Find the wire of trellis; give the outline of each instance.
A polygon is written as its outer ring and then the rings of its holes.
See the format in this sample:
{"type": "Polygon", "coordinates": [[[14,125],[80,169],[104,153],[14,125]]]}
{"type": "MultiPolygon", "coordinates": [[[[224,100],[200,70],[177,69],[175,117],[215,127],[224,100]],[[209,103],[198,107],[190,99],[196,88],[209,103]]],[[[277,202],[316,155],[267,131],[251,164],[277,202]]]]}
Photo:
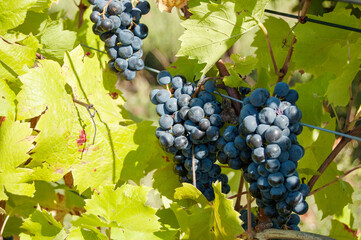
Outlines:
{"type": "MultiPolygon", "coordinates": [[[[361,138],[343,133],[338,132],[323,128],[308,124],[304,123],[299,123],[302,125],[307,127],[316,129],[322,131],[334,134],[340,136],[356,140],[361,142],[361,138]]],[[[221,96],[243,104],[243,101],[240,100],[229,96],[224,94],[219,93],[218,91],[213,92],[221,96]]],[[[151,72],[157,73],[161,72],[159,70],[149,67],[145,66],[144,68],[147,70],[151,72]]],[[[99,52],[106,53],[102,51],[88,46],[83,44],[81,44],[81,46],[89,48],[95,50],[99,52]]]]}
{"type": "MultiPolygon", "coordinates": [[[[315,19],[311,18],[306,16],[303,20],[305,22],[310,22],[319,24],[331,27],[347,30],[356,32],[361,33],[361,29],[351,27],[333,23],[328,22],[315,19]]],[[[276,11],[267,9],[265,9],[265,12],[268,13],[281,16],[297,19],[299,18],[297,15],[286,13],[276,11]]]]}

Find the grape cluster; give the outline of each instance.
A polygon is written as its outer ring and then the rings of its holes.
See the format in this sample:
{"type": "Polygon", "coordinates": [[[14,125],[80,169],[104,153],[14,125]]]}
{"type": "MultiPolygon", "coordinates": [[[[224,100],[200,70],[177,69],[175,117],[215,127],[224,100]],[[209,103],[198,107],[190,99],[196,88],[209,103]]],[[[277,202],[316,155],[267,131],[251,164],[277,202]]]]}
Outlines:
{"type": "Polygon", "coordinates": [[[110,59],[108,63],[109,68],[113,71],[122,73],[122,77],[127,80],[131,80],[135,77],[136,73],[144,68],[144,63],[141,58],[143,54],[142,48],[142,40],[148,36],[148,28],[146,25],[139,22],[142,15],[147,14],[150,10],[150,4],[145,0],[139,0],[135,7],[133,7],[131,0],[102,0],[87,0],[90,4],[94,5],[93,10],[90,16],[90,20],[94,23],[93,28],[94,34],[99,35],[101,40],[105,42],[105,48],[110,59]]]}
{"type": "MultiPolygon", "coordinates": [[[[308,186],[300,181],[297,171],[298,161],[304,156],[304,148],[297,142],[297,136],[301,133],[303,128],[300,122],[302,114],[295,104],[298,99],[298,93],[294,90],[290,89],[286,83],[280,82],[275,87],[274,92],[274,96],[271,96],[268,90],[261,88],[252,91],[249,97],[245,97],[243,101],[243,106],[239,118],[239,135],[226,144],[223,149],[224,154],[228,157],[228,164],[234,169],[242,167],[244,171],[244,177],[250,184],[249,190],[252,196],[256,198],[257,206],[263,209],[264,214],[272,220],[274,228],[280,228],[287,224],[288,228],[294,230],[299,230],[298,226],[299,218],[297,214],[301,215],[306,213],[308,209],[308,205],[305,199],[309,192],[308,186]],[[235,167],[230,154],[236,157],[240,156],[241,163],[235,167]]],[[[235,127],[232,127],[232,134],[235,134],[235,127]]],[[[222,137],[225,138],[225,132],[222,137]]]]}
{"type": "Polygon", "coordinates": [[[192,159],[194,155],[195,161],[195,167],[197,183],[197,187],[210,202],[214,199],[214,192],[211,184],[217,180],[222,182],[222,192],[227,194],[230,190],[227,175],[221,173],[221,169],[219,165],[215,164],[218,150],[216,146],[216,143],[220,136],[220,129],[223,125],[220,114],[221,110],[220,104],[210,92],[215,91],[215,83],[211,81],[207,81],[204,86],[205,90],[200,92],[194,97],[197,88],[194,83],[188,82],[182,75],[173,76],[167,71],[162,71],[157,75],[157,80],[159,84],[166,87],[168,89],[155,89],[150,92],[150,99],[152,103],[156,105],[156,109],[157,113],[160,117],[159,122],[160,127],[156,130],[156,134],[162,147],[167,151],[174,155],[174,172],[180,176],[180,182],[192,183],[193,176],[192,159]]]}

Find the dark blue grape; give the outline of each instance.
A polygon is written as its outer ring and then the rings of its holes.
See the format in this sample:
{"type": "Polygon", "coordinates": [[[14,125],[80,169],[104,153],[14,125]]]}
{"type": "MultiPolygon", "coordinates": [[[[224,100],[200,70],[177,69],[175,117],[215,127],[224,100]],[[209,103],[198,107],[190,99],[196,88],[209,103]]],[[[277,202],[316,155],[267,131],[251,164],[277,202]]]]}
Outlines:
{"type": "Polygon", "coordinates": [[[278,82],[280,83],[277,83],[274,90],[274,94],[280,97],[285,97],[289,92],[289,88],[288,84],[283,82],[278,82]]]}
{"type": "Polygon", "coordinates": [[[144,15],[148,13],[150,10],[150,5],[148,1],[139,1],[136,6],[136,7],[140,9],[142,14],[144,15]]]}
{"type": "Polygon", "coordinates": [[[135,26],[134,31],[134,35],[142,39],[146,38],[148,35],[148,27],[144,24],[139,24],[135,26]]]}
{"type": "Polygon", "coordinates": [[[158,84],[162,85],[166,85],[170,83],[172,78],[171,74],[168,71],[164,70],[162,71],[160,71],[157,76],[157,80],[158,84]]]}

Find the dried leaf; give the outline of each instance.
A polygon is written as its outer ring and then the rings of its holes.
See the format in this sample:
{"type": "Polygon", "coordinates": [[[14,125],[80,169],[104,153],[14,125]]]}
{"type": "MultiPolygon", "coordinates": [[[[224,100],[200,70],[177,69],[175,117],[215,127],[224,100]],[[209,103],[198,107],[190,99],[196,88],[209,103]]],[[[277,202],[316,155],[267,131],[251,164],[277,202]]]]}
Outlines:
{"type": "Polygon", "coordinates": [[[173,8],[173,7],[180,8],[184,7],[187,3],[188,0],[157,0],[158,8],[159,8],[161,12],[165,11],[170,13],[173,8]]]}

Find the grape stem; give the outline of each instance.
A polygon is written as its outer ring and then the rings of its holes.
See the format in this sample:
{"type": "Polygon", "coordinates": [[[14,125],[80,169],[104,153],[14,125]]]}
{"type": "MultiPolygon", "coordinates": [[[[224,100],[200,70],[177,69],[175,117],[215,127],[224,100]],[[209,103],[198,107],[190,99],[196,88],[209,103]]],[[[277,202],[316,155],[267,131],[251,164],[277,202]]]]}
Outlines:
{"type": "Polygon", "coordinates": [[[278,77],[278,82],[282,82],[288,71],[289,65],[293,52],[294,48],[294,44],[296,43],[296,36],[293,36],[290,46],[289,50],[284,63],[280,71],[279,78],[278,77]]]}
{"type": "Polygon", "coordinates": [[[270,40],[267,29],[266,28],[263,24],[264,23],[258,22],[258,25],[262,30],[266,38],[267,42],[267,43],[271,57],[273,64],[276,75],[279,75],[279,71],[277,65],[273,52],[270,40]]]}
{"type": "Polygon", "coordinates": [[[247,196],[247,225],[248,239],[253,240],[252,226],[252,222],[251,207],[251,196],[249,192],[249,188],[248,184],[246,184],[247,196]]]}
{"type": "Polygon", "coordinates": [[[234,208],[235,211],[239,211],[241,207],[240,208],[241,198],[242,194],[244,182],[243,171],[240,178],[240,182],[238,190],[236,202],[234,208]]]}
{"type": "Polygon", "coordinates": [[[112,3],[112,0],[108,0],[107,4],[105,5],[101,14],[99,15],[103,17],[103,19],[105,19],[105,15],[106,9],[110,3],[111,1],[112,3]]]}
{"type": "Polygon", "coordinates": [[[304,232],[290,230],[284,231],[286,230],[272,229],[267,229],[263,231],[256,234],[255,236],[258,240],[279,239],[301,240],[336,240],[336,239],[316,234],[312,233],[304,232]]]}
{"type": "MultiPolygon", "coordinates": [[[[224,63],[220,58],[216,63],[216,66],[218,69],[221,77],[230,76],[230,75],[224,63]]],[[[236,88],[232,88],[224,85],[224,87],[226,90],[229,96],[230,96],[236,99],[241,99],[241,95],[240,94],[236,88]]],[[[237,115],[241,114],[240,113],[241,107],[241,103],[240,103],[236,101],[232,101],[232,105],[237,115]]]]}
{"type": "Polygon", "coordinates": [[[228,197],[228,199],[232,199],[237,197],[240,196],[244,195],[245,194],[249,192],[246,191],[241,192],[240,194],[238,194],[228,197]]]}
{"type": "Polygon", "coordinates": [[[349,174],[356,170],[361,168],[361,165],[358,166],[348,171],[342,175],[341,176],[337,176],[336,179],[335,179],[332,181],[317,189],[309,193],[309,196],[314,194],[331,185],[334,183],[335,183],[345,177],[349,174]]]}

